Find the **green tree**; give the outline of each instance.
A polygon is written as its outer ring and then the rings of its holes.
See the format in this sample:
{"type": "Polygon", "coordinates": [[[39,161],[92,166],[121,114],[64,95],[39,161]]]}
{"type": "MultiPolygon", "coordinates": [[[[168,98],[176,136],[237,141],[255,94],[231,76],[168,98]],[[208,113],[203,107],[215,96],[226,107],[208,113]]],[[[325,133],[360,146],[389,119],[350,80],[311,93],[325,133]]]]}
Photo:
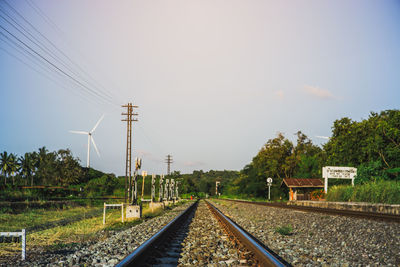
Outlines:
{"type": "Polygon", "coordinates": [[[33,186],[33,174],[35,171],[35,161],[36,159],[33,153],[25,153],[23,157],[22,156],[18,159],[19,163],[19,172],[25,179],[25,183],[26,185],[30,179],[31,182],[31,186],[33,186]]]}
{"type": "Polygon", "coordinates": [[[372,112],[368,118],[359,122],[353,121],[348,118],[343,118],[335,121],[332,130],[332,137],[323,147],[327,156],[327,164],[334,165],[361,167],[363,172],[361,181],[366,182],[366,176],[369,172],[373,181],[378,174],[387,179],[397,179],[397,175],[393,174],[385,175],[385,170],[395,168],[400,166],[400,110],[386,110],[379,113],[372,112]]]}
{"type": "Polygon", "coordinates": [[[76,183],[80,180],[78,179],[83,176],[83,172],[78,160],[74,158],[70,150],[68,149],[60,149],[57,153],[57,179],[55,179],[56,184],[67,186],[68,185],[76,183]]]}
{"type": "Polygon", "coordinates": [[[10,163],[11,159],[9,154],[5,151],[4,152],[0,154],[0,169],[4,177],[4,182],[6,186],[7,182],[7,178],[11,170],[10,170],[12,163],[10,163]]]}
{"type": "Polygon", "coordinates": [[[9,158],[9,173],[12,177],[12,181],[13,187],[15,184],[15,175],[18,169],[18,162],[16,154],[10,153],[9,158]]]}

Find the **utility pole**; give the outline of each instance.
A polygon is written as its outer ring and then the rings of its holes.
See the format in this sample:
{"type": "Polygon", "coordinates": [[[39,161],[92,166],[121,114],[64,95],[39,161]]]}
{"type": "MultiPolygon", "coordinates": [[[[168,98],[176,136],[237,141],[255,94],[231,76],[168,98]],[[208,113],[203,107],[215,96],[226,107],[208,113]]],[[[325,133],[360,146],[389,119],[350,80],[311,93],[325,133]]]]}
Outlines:
{"type": "Polygon", "coordinates": [[[216,189],[215,194],[217,198],[218,196],[218,187],[220,183],[220,181],[216,181],[216,184],[215,191],[216,189]]]}
{"type": "Polygon", "coordinates": [[[125,183],[125,193],[124,195],[125,203],[127,203],[127,196],[131,197],[129,193],[132,181],[132,174],[131,169],[132,171],[132,164],[131,166],[132,160],[132,137],[133,133],[132,128],[133,122],[138,121],[138,120],[134,117],[138,115],[138,113],[134,113],[133,110],[134,108],[138,108],[138,106],[134,105],[131,104],[133,103],[129,103],[125,105],[122,105],[123,108],[127,108],[127,112],[121,113],[121,115],[126,116],[122,121],[126,121],[127,123],[127,137],[126,158],[126,162],[125,183]]]}
{"type": "Polygon", "coordinates": [[[167,175],[170,175],[170,164],[173,163],[172,157],[171,155],[167,155],[165,162],[166,164],[167,162],[167,175]]]}

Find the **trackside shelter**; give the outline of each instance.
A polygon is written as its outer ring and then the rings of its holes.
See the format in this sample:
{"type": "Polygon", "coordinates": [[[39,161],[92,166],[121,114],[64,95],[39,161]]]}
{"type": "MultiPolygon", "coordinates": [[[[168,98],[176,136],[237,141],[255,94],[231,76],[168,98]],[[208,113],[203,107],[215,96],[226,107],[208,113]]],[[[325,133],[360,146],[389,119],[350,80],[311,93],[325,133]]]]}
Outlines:
{"type": "Polygon", "coordinates": [[[324,183],[322,179],[314,178],[284,178],[281,184],[281,187],[285,186],[289,188],[289,200],[311,200],[310,193],[313,191],[319,188],[324,188],[324,183]]]}

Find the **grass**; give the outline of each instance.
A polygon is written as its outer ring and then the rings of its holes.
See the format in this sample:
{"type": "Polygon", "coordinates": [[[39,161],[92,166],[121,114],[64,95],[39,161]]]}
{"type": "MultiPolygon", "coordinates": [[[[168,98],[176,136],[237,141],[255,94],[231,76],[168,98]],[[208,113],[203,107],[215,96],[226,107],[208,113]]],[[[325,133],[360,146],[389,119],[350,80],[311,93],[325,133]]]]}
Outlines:
{"type": "MultiPolygon", "coordinates": [[[[140,223],[146,218],[150,218],[163,214],[163,208],[151,210],[146,206],[143,208],[142,219],[125,219],[123,224],[121,221],[121,209],[107,209],[106,218],[106,224],[103,226],[103,219],[102,215],[95,217],[73,222],[63,226],[59,226],[44,230],[27,234],[27,250],[31,249],[35,247],[40,247],[46,250],[59,250],[69,248],[75,244],[91,240],[100,240],[109,237],[109,231],[118,231],[126,229],[140,223]]],[[[52,211],[34,210],[20,214],[15,215],[11,214],[0,214],[0,231],[19,231],[23,228],[45,223],[76,215],[94,208],[73,208],[65,210],[56,210],[52,211]]],[[[0,243],[0,257],[12,253],[21,253],[21,243],[0,243]]]]}
{"type": "Polygon", "coordinates": [[[379,181],[353,186],[334,186],[328,189],[327,200],[332,201],[341,201],[348,202],[346,201],[364,202],[377,203],[396,204],[400,204],[400,182],[396,181],[379,181]]]}
{"type": "Polygon", "coordinates": [[[0,213],[0,231],[6,232],[9,231],[19,231],[24,228],[31,227],[43,224],[50,222],[54,222],[59,220],[65,218],[71,217],[90,212],[100,208],[92,207],[74,207],[76,208],[62,209],[50,210],[38,209],[34,209],[18,214],[0,213]]]}
{"type": "Polygon", "coordinates": [[[275,232],[279,233],[280,234],[285,236],[292,235],[293,233],[293,229],[291,225],[289,224],[290,225],[282,226],[275,228],[275,232]]]}

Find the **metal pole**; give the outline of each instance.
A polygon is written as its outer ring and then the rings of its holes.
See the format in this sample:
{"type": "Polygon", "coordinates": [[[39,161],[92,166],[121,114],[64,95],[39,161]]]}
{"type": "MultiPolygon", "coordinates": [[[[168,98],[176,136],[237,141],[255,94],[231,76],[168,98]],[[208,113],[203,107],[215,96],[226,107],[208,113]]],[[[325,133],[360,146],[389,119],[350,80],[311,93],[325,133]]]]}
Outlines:
{"type": "Polygon", "coordinates": [[[106,203],[104,203],[103,216],[103,226],[105,224],[106,216],[106,203]]]}
{"type": "Polygon", "coordinates": [[[121,217],[122,215],[121,219],[122,217],[122,222],[124,222],[124,211],[123,213],[124,207],[124,203],[120,203],[122,204],[121,207],[121,217]]]}
{"type": "Polygon", "coordinates": [[[22,243],[22,260],[25,260],[26,258],[26,233],[25,229],[22,229],[22,241],[21,239],[22,243]]]}
{"type": "Polygon", "coordinates": [[[270,200],[270,189],[271,185],[269,183],[268,188],[269,188],[268,193],[268,200],[270,200]]]}
{"type": "Polygon", "coordinates": [[[142,190],[141,198],[143,199],[144,196],[144,192],[145,178],[147,176],[143,175],[142,190]]]}

